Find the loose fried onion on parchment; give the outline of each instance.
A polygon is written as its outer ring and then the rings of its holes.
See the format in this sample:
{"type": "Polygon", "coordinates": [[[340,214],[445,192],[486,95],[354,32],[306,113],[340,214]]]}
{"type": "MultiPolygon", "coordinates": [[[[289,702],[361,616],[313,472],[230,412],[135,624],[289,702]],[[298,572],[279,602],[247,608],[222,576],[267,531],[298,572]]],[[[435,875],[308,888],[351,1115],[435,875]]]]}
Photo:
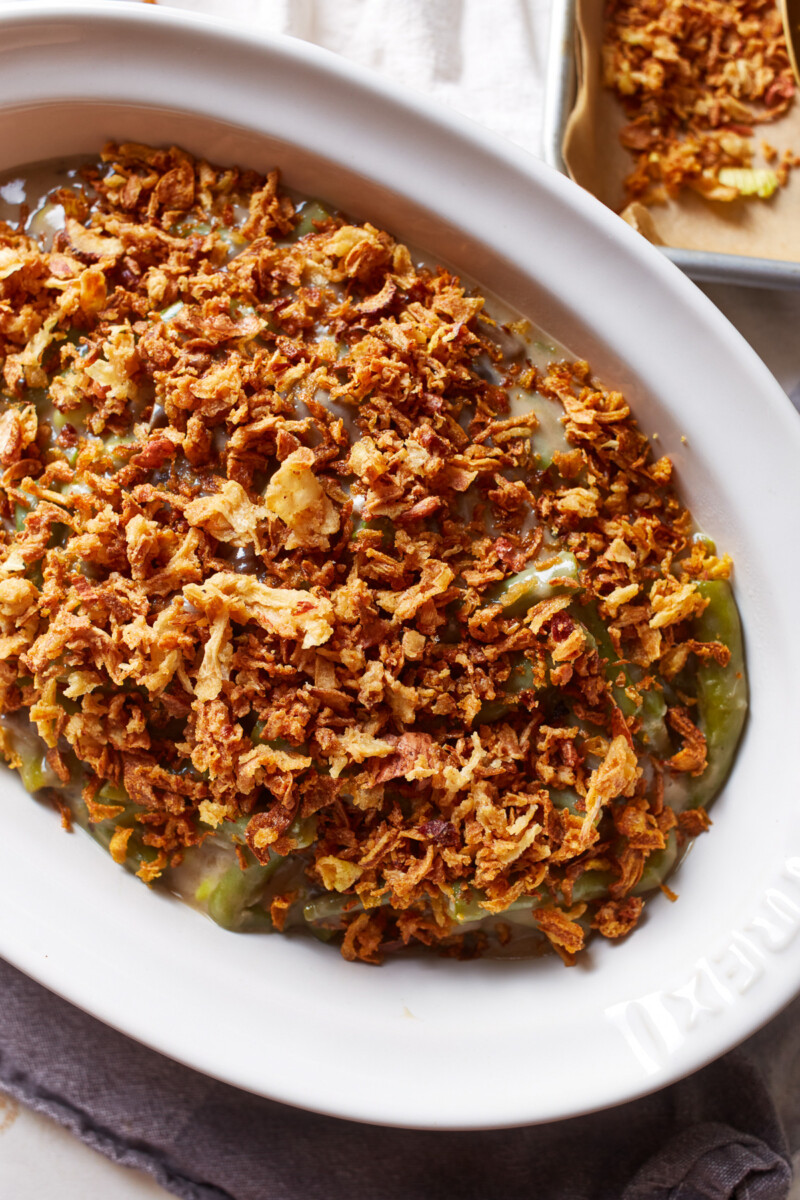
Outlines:
{"type": "MultiPolygon", "coordinates": [[[[582,605],[599,605],[616,654],[649,678],[663,660],[676,670],[698,651],[689,624],[702,605],[695,581],[729,569],[700,543],[686,556],[692,524],[670,488],[670,463],[652,456],[622,397],[593,380],[586,363],[556,363],[543,373],[499,347],[515,337],[483,313],[483,302],[446,271],[415,267],[407,249],[382,230],[330,217],[293,241],[294,207],[276,179],[194,160],[182,151],[110,145],[83,185],[61,190],[67,224],[48,251],[18,229],[0,226],[0,350],[8,406],[0,418],[4,530],[0,535],[0,700],[4,714],[28,713],[62,778],[83,763],[87,812],[111,821],[125,806],[97,798],[103,784],[124,789],[136,808],[135,833],[151,854],[138,873],[150,881],[232,820],[246,819],[248,847],[259,857],[293,851],[292,821],[314,816],[318,833],[306,853],[308,881],[344,897],[342,952],[372,962],[382,950],[415,940],[474,953],[481,938],[459,937],[452,905],[478,898],[480,911],[499,917],[520,897],[538,894],[537,928],[568,962],[581,950],[590,924],[609,938],[628,933],[642,909],[630,892],[676,822],[658,783],[663,773],[698,772],[703,753],[687,696],[669,717],[676,735],[671,763],[636,749],[637,721],[619,710],[601,655],[581,623],[582,605]],[[491,588],[552,551],[553,541],[575,555],[581,573],[571,590],[510,616],[491,600],[491,588]],[[536,417],[509,414],[510,386],[533,387],[561,418],[567,446],[543,472],[531,447],[536,417]],[[605,902],[571,903],[572,890],[585,871],[599,869],[612,879],[605,902]],[[500,719],[483,719],[522,664],[530,676],[500,719]],[[235,229],[234,203],[248,209],[242,231],[235,229]]],[[[294,891],[274,897],[273,921],[283,928],[297,899],[294,891]]],[[[118,862],[128,854],[130,825],[117,825],[110,847],[118,862]]],[[[687,833],[704,827],[700,812],[681,821],[687,833]]]]}
{"type": "MultiPolygon", "coordinates": [[[[754,127],[777,121],[793,104],[796,87],[776,0],[613,0],[607,5],[603,41],[603,83],[616,93],[629,120],[619,137],[636,161],[624,183],[627,203],[656,204],[688,187],[712,201],[731,201],[746,193],[767,196],[786,182],[795,157],[790,153],[771,169],[754,170],[754,127]]],[[[768,163],[778,156],[767,147],[768,163]]]]}

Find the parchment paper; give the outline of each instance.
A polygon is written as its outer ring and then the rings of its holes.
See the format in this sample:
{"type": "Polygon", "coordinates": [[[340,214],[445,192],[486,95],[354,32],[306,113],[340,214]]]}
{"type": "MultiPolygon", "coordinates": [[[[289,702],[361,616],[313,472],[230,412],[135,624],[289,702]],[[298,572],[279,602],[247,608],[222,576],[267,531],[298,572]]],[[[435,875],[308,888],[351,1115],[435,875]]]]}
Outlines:
{"type": "MultiPolygon", "coordinates": [[[[669,246],[800,262],[800,167],[791,172],[788,184],[766,201],[754,197],[728,202],[710,202],[686,188],[676,200],[649,207],[656,238],[669,246]]],[[[601,47],[604,4],[599,0],[576,0],[576,22],[578,85],[576,101],[565,130],[562,152],[572,178],[617,212],[625,205],[622,182],[633,166],[633,157],[619,144],[619,131],[627,120],[614,94],[602,85],[601,47]]],[[[754,166],[766,165],[758,149],[763,138],[781,152],[788,147],[800,155],[800,98],[785,117],[773,123],[754,127],[754,166]]]]}

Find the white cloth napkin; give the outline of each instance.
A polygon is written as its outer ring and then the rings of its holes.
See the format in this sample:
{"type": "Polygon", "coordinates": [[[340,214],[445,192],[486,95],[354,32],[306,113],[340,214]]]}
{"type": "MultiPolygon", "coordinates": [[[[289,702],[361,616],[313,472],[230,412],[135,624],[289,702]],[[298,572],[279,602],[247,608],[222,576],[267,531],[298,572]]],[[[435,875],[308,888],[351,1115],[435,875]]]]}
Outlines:
{"type": "Polygon", "coordinates": [[[543,85],[552,0],[159,0],[159,7],[170,6],[234,19],[251,29],[290,35],[319,45],[353,61],[376,70],[395,81],[446,102],[464,114],[536,154],[540,152],[543,85]]]}

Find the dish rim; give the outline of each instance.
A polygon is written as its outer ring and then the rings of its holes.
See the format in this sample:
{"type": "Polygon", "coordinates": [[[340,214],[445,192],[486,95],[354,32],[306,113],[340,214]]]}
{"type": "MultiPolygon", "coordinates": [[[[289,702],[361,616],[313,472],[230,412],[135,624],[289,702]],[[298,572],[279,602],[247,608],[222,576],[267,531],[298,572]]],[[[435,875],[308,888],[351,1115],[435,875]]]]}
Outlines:
{"type": "MultiPolygon", "coordinates": [[[[260,56],[265,62],[281,60],[336,87],[337,94],[376,101],[365,128],[374,138],[378,109],[393,116],[395,129],[408,148],[413,142],[406,126],[423,127],[451,158],[464,162],[477,155],[507,178],[528,186],[544,208],[556,206],[567,210],[578,240],[589,237],[601,255],[613,246],[619,278],[645,279],[660,285],[662,298],[685,309],[716,342],[731,353],[738,369],[753,383],[774,422],[787,430],[786,441],[800,446],[800,426],[788,400],[755,355],[711,304],[651,247],[592,198],[524,153],[458,116],[422,98],[409,98],[396,86],[311,45],[290,39],[250,34],[219,19],[128,4],[125,0],[101,10],[92,4],[44,4],[33,1],[8,6],[0,12],[0,28],[6,35],[0,46],[0,65],[10,52],[34,54],[36,45],[14,46],[13,32],[57,38],[54,27],[83,26],[83,37],[99,39],[127,28],[131,35],[160,24],[163,41],[188,41],[211,57],[223,46],[241,62],[260,56]]],[[[28,944],[0,934],[0,947],[11,961],[68,999],[151,1046],[225,1081],[304,1107],[361,1120],[426,1128],[487,1128],[563,1118],[628,1100],[674,1081],[711,1060],[760,1026],[792,998],[800,985],[800,961],[777,959],[768,1003],[754,1006],[743,992],[741,1007],[725,1009],[739,1019],[716,1025],[703,1045],[671,1054],[665,1066],[646,1067],[647,1047],[638,1057],[640,1072],[632,1085],[629,1074],[611,1088],[590,1089],[584,1099],[563,1095],[545,1108],[533,1097],[510,1108],[496,1101],[491,1114],[467,1097],[447,1093],[446,1102],[422,1104],[423,1116],[418,1120],[408,1092],[400,1104],[369,1102],[352,1087],[346,1100],[323,1088],[312,1072],[303,1086],[266,1087],[239,1062],[234,1068],[213,1054],[194,1052],[190,1044],[177,1044],[156,1025],[121,1015],[106,993],[100,1003],[77,981],[64,977],[64,961],[41,930],[28,944]]],[[[501,229],[482,243],[501,256],[509,243],[501,229]]],[[[425,207],[426,196],[418,189],[405,199],[425,207]]],[[[377,176],[381,186],[393,175],[384,162],[377,176]]],[[[586,299],[580,296],[578,321],[586,321],[586,299]]],[[[12,84],[0,82],[0,107],[12,84]]],[[[462,215],[455,228],[474,232],[462,215]]],[[[464,965],[463,977],[475,979],[481,976],[464,965]]],[[[22,921],[36,926],[36,914],[23,914],[22,921]]],[[[426,203],[441,218],[441,201],[426,203]]],[[[112,891],[130,895],[119,879],[112,891]]],[[[119,71],[130,90],[128,65],[119,71]]],[[[54,85],[48,75],[42,103],[54,85]]],[[[398,973],[396,963],[382,969],[389,975],[398,973]]],[[[89,977],[100,987],[96,964],[89,977]]],[[[637,377],[636,367],[626,359],[623,365],[637,377]]],[[[84,946],[81,962],[91,962],[84,946]]],[[[165,46],[159,44],[154,62],[165,46]]],[[[793,577],[800,583],[796,563],[793,577]]]]}

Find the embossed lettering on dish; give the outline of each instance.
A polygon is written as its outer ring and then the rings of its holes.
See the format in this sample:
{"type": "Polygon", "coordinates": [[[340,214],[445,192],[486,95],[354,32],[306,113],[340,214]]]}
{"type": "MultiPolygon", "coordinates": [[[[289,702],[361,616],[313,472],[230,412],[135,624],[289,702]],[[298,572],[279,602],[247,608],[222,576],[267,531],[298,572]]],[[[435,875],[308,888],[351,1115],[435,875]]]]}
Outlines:
{"type": "MultiPolygon", "coordinates": [[[[800,929],[800,896],[773,886],[765,890],[755,913],[740,929],[733,932],[728,943],[715,953],[697,960],[687,981],[669,990],[654,991],[606,1009],[604,1015],[618,1031],[647,1076],[658,1073],[694,1030],[733,1007],[738,998],[750,990],[763,976],[771,954],[780,953],[793,943],[800,929]]],[[[796,890],[800,886],[800,857],[791,857],[784,865],[784,876],[796,890]]]]}

